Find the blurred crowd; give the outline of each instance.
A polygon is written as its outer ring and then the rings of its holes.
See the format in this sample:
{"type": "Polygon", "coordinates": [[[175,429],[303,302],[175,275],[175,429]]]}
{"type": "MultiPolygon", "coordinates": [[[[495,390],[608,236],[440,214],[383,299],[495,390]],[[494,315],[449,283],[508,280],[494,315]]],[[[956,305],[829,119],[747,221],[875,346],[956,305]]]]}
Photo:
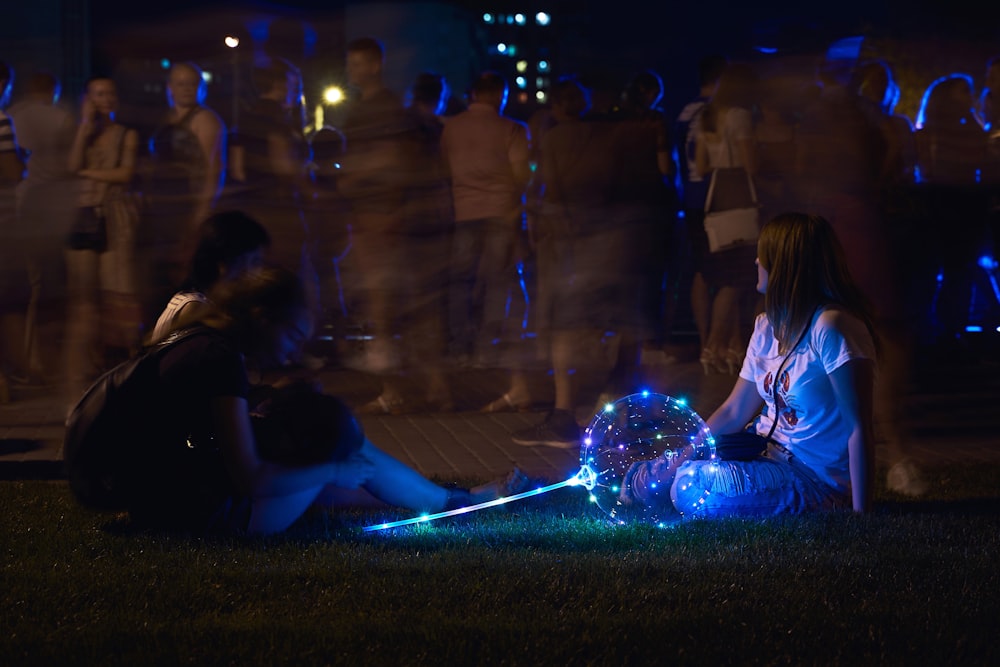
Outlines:
{"type": "Polygon", "coordinates": [[[691,321],[705,373],[737,373],[761,297],[755,291],[754,245],[710,252],[704,228],[707,188],[718,170],[740,168],[750,176],[762,221],[789,209],[820,214],[831,222],[847,251],[850,268],[875,305],[880,325],[901,367],[916,344],[953,340],[968,325],[971,300],[1000,232],[1000,114],[993,93],[1000,85],[1000,62],[990,61],[982,91],[964,74],[935,81],[915,122],[893,110],[898,93],[890,63],[823,64],[806,77],[713,56],[699,62],[700,87],[676,113],[663,109],[664,83],[657,71],[639,71],[613,96],[597,96],[586,79],[566,74],[553,85],[548,105],[524,121],[504,115],[509,83],[498,72],[481,72],[463,94],[454,94],[440,74],[423,72],[403,96],[383,84],[384,49],[378,39],[362,38],[347,45],[346,70],[351,93],[339,125],[308,131],[301,110],[303,78],[297,66],[278,57],[253,71],[256,100],[230,128],[207,104],[207,84],[197,63],[175,63],[169,72],[161,124],[149,137],[119,122],[115,80],[103,75],[90,79],[78,105],[59,104],[59,80],[44,72],[30,73],[17,99],[8,99],[15,72],[0,62],[0,311],[0,401],[8,401],[17,383],[58,382],[71,401],[103,370],[140,348],[168,301],[188,280],[201,224],[214,213],[239,209],[268,231],[267,260],[296,270],[308,285],[318,333],[335,341],[360,340],[355,357],[331,359],[381,376],[384,390],[364,411],[391,413],[408,410],[400,382],[418,382],[430,408],[454,408],[447,369],[471,366],[507,369],[510,389],[483,410],[521,410],[533,400],[524,373],[542,362],[554,372],[554,408],[539,439],[572,438],[579,369],[603,369],[608,394],[620,395],[642,383],[642,350],[669,350],[679,323],[691,321]]]}

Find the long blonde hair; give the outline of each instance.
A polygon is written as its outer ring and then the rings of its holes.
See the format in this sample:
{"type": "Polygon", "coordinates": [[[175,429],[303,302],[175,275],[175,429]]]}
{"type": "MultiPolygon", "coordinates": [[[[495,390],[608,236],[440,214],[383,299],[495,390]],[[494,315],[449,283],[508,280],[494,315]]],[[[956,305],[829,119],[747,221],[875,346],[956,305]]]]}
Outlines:
{"type": "Polygon", "coordinates": [[[809,327],[816,309],[828,304],[837,304],[864,322],[874,341],[876,337],[868,299],[852,279],[846,261],[843,249],[830,223],[821,216],[795,212],[780,214],[763,226],[758,242],[758,261],[769,274],[764,299],[765,311],[779,343],[779,352],[787,354],[799,335],[809,327]]]}

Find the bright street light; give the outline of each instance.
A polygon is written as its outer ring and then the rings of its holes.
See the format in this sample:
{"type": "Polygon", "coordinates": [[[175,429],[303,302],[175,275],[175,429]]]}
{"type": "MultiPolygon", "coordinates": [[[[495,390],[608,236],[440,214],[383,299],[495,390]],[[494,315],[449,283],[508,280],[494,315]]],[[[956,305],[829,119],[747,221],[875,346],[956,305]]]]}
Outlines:
{"type": "Polygon", "coordinates": [[[326,103],[331,104],[337,104],[344,100],[345,95],[342,89],[336,86],[329,86],[323,92],[323,98],[326,103]]]}
{"type": "Polygon", "coordinates": [[[226,46],[230,48],[236,48],[240,42],[239,38],[231,35],[226,36],[224,41],[226,46]]]}

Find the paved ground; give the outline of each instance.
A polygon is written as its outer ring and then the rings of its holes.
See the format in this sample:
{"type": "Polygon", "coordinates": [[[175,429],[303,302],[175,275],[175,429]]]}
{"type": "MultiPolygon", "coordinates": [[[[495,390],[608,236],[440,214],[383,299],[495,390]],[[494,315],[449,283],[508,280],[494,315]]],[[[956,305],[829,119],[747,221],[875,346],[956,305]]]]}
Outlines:
{"type": "MultiPolygon", "coordinates": [[[[502,370],[466,369],[451,371],[449,377],[455,394],[457,411],[439,412],[419,408],[421,378],[407,378],[405,393],[414,410],[400,416],[362,416],[363,427],[373,442],[427,475],[449,478],[491,478],[518,466],[530,475],[557,481],[572,475],[578,468],[578,452],[544,447],[524,447],[511,442],[511,432],[539,421],[551,404],[551,378],[539,367],[531,376],[537,402],[529,412],[482,414],[477,409],[505,391],[507,376],[502,370]]],[[[912,456],[922,465],[963,460],[1000,462],[1000,367],[992,354],[940,360],[918,355],[913,383],[900,398],[912,456]]],[[[56,387],[15,388],[14,402],[0,406],[0,479],[61,477],[60,450],[66,404],[56,387]]],[[[705,376],[690,350],[672,350],[680,359],[667,364],[664,354],[647,354],[648,389],[685,399],[704,418],[723,400],[734,378],[724,375],[705,376]]],[[[319,374],[324,386],[357,407],[378,395],[381,381],[373,375],[331,364],[319,374]]],[[[581,425],[590,421],[601,386],[601,377],[581,377],[581,404],[576,413],[581,425]]],[[[885,452],[880,447],[879,460],[885,462],[885,452]]]]}

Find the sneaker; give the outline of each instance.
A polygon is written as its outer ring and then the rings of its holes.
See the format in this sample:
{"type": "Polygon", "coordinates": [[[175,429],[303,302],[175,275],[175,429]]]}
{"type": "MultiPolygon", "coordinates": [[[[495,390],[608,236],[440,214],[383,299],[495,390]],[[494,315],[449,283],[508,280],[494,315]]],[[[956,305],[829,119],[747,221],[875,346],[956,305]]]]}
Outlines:
{"type": "Polygon", "coordinates": [[[512,440],[517,444],[528,446],[541,445],[565,449],[574,449],[580,447],[581,435],[579,426],[571,413],[561,410],[553,410],[542,422],[534,426],[517,431],[512,434],[512,440]]]}

